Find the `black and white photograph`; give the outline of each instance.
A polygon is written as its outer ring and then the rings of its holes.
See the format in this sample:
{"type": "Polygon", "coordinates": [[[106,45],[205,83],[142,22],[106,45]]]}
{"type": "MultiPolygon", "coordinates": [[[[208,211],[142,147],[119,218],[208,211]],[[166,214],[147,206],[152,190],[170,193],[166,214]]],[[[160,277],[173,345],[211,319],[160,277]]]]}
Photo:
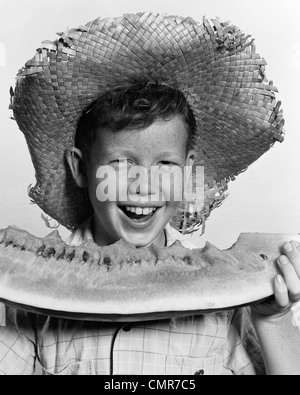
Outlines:
{"type": "Polygon", "coordinates": [[[300,375],[300,136],[298,116],[300,79],[300,1],[254,0],[248,2],[237,0],[85,0],[0,0],[0,181],[0,375],[92,375],[101,376],[99,390],[143,391],[148,390],[198,390],[203,387],[199,376],[300,375]]]}

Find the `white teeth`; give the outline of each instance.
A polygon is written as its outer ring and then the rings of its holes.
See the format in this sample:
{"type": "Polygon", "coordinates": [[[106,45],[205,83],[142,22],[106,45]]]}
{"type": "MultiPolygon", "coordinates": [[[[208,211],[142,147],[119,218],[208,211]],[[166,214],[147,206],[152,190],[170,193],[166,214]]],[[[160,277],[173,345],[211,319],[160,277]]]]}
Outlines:
{"type": "Polygon", "coordinates": [[[126,210],[130,212],[134,213],[138,215],[148,215],[157,210],[155,209],[157,208],[146,208],[134,207],[126,206],[126,210]]]}

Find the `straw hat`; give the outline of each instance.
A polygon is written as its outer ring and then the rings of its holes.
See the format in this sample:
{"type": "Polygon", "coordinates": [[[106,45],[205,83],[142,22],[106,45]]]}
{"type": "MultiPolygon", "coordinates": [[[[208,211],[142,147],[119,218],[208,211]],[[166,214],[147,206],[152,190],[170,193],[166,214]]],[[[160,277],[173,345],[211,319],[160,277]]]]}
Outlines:
{"type": "Polygon", "coordinates": [[[283,142],[283,115],[275,96],[276,88],[265,77],[266,61],[257,54],[253,39],[228,22],[223,23],[218,19],[209,20],[205,18],[199,23],[190,18],[146,13],[139,13],[108,19],[99,18],[83,26],[60,33],[56,41],[44,41],[34,57],[18,73],[15,91],[11,90],[11,106],[16,120],[27,141],[36,173],[36,185],[29,190],[29,196],[51,217],[70,230],[74,230],[92,214],[92,208],[85,192],[76,186],[66,163],[65,154],[67,148],[73,146],[77,123],[84,109],[106,91],[129,78],[139,75],[168,84],[183,91],[194,111],[198,124],[195,149],[199,155],[197,165],[205,165],[205,193],[204,206],[200,207],[199,202],[182,202],[170,223],[183,232],[191,232],[198,229],[214,208],[219,206],[227,196],[228,183],[266,152],[277,141],[283,142]]]}

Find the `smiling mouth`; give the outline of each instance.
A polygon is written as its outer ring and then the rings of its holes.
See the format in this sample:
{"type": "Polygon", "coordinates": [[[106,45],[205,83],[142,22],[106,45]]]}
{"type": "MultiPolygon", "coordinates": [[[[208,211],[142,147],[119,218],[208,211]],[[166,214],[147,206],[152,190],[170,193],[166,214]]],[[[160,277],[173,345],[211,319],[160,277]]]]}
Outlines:
{"type": "Polygon", "coordinates": [[[120,210],[133,222],[136,223],[144,223],[150,220],[154,215],[160,208],[156,207],[153,211],[147,214],[137,214],[136,209],[135,211],[131,211],[126,208],[126,206],[119,206],[120,210]]]}

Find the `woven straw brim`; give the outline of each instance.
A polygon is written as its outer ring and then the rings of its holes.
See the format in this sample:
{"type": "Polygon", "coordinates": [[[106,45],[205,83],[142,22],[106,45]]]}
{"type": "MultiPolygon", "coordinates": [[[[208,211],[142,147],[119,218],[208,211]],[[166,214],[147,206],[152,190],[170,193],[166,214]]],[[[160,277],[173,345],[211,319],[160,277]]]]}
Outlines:
{"type": "MultiPolygon", "coordinates": [[[[36,172],[36,186],[30,189],[29,195],[47,214],[69,229],[74,231],[93,211],[84,191],[76,186],[68,169],[65,157],[66,149],[73,146],[77,123],[84,109],[107,90],[123,83],[126,79],[142,75],[180,89],[185,93],[195,113],[198,125],[195,147],[198,153],[198,163],[205,166],[205,206],[201,213],[203,218],[208,217],[212,209],[220,205],[225,198],[228,183],[266,152],[277,141],[283,141],[283,115],[275,96],[276,88],[265,77],[265,60],[258,55],[252,39],[230,23],[204,19],[200,24],[190,18],[145,13],[109,19],[98,19],[83,26],[60,33],[57,41],[45,41],[35,56],[19,72],[15,91],[12,95],[12,105],[15,118],[27,141],[36,172]]],[[[187,210],[187,202],[182,202],[173,218],[172,226],[180,230],[183,226],[182,212],[187,210]]]]}

